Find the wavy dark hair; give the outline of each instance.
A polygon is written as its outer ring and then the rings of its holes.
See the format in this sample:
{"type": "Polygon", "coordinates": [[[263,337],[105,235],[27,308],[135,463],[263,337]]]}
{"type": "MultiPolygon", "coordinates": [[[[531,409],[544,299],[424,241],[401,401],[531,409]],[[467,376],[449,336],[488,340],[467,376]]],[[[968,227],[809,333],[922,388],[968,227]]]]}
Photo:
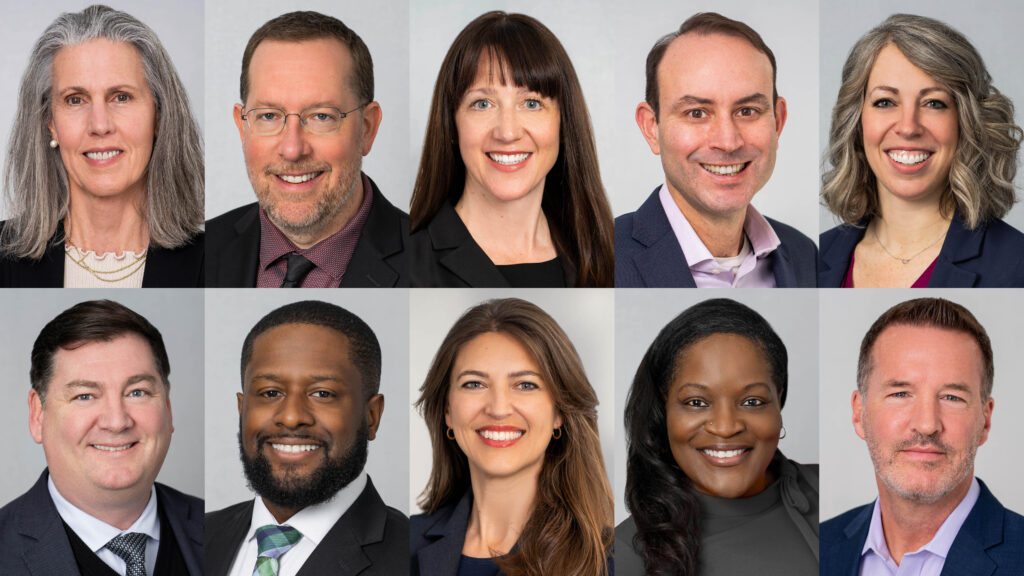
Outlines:
{"type": "Polygon", "coordinates": [[[714,334],[737,334],[750,339],[764,354],[780,399],[780,407],[785,404],[788,381],[788,355],[784,344],[766,320],[751,308],[730,299],[710,299],[686,309],[663,328],[648,349],[638,369],[627,398],[625,425],[627,437],[627,467],[626,502],[638,531],[631,545],[643,559],[647,576],[693,575],[697,573],[699,546],[699,506],[691,481],[675,462],[667,437],[666,398],[681,356],[694,344],[714,334]]]}
{"type": "Polygon", "coordinates": [[[415,405],[425,419],[432,440],[433,464],[429,481],[419,500],[420,507],[428,514],[458,502],[471,487],[468,459],[456,443],[446,439],[445,415],[454,363],[463,346],[481,334],[498,332],[512,336],[525,346],[537,363],[563,421],[561,438],[549,443],[540,475],[534,508],[513,551],[495,560],[505,576],[593,576],[606,574],[608,557],[612,542],[613,509],[612,494],[605,474],[597,423],[597,397],[588,380],[576,350],[560,326],[544,311],[530,302],[511,298],[486,301],[472,308],[462,315],[448,333],[433,360],[415,405]]]}
{"type": "Polygon", "coordinates": [[[577,75],[565,49],[551,31],[537,20],[525,15],[494,11],[483,14],[466,26],[454,41],[442,64],[435,86],[420,164],[411,199],[410,216],[412,232],[426,227],[447,200],[454,206],[465,186],[466,168],[460,153],[455,120],[455,109],[476,78],[481,56],[486,55],[500,74],[502,82],[526,87],[556,101],[560,111],[559,150],[557,160],[545,179],[542,207],[559,255],[566,259],[577,273],[577,286],[612,287],[614,271],[613,248],[613,220],[600,176],[595,142],[589,116],[577,75]]]}

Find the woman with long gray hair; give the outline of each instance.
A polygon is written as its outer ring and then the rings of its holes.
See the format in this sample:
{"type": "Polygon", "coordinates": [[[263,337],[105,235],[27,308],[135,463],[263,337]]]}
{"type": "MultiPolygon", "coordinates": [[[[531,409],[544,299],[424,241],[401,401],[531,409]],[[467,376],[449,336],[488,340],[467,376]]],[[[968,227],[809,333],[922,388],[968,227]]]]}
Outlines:
{"type": "Polygon", "coordinates": [[[153,31],[131,15],[96,4],[80,12],[61,14],[43,33],[34,46],[21,85],[16,116],[8,146],[5,173],[5,196],[8,219],[0,225],[0,287],[194,287],[203,285],[204,164],[201,138],[185,90],[167,53],[153,31]]]}
{"type": "Polygon", "coordinates": [[[895,14],[859,39],[844,64],[839,97],[833,111],[822,193],[823,202],[843,224],[820,235],[819,287],[1024,287],[1024,234],[1000,220],[1015,203],[1014,176],[1023,131],[1014,122],[1013,103],[996,89],[979,53],[963,35],[941,21],[914,15],[895,14]]]}

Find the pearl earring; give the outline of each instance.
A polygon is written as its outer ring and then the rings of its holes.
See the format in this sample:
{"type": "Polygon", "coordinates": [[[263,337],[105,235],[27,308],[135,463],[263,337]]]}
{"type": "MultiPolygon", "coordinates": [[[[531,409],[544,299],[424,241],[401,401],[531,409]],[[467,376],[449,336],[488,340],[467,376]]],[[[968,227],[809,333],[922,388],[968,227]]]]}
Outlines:
{"type": "Polygon", "coordinates": [[[49,141],[49,147],[50,145],[51,149],[56,149],[58,146],[59,145],[56,139],[51,139],[50,143],[49,141]]]}

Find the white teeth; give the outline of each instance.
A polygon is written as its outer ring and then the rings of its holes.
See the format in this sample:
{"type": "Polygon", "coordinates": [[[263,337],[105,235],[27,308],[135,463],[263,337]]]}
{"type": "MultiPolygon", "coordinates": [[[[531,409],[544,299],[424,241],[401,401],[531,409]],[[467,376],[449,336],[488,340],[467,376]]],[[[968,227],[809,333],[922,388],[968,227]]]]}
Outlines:
{"type": "Polygon", "coordinates": [[[509,441],[517,439],[523,435],[523,431],[502,431],[480,430],[480,434],[485,438],[494,441],[509,441]]]}
{"type": "Polygon", "coordinates": [[[271,445],[274,449],[279,451],[295,453],[312,451],[318,449],[319,445],[298,445],[276,444],[272,443],[271,445]]]}
{"type": "Polygon", "coordinates": [[[132,443],[124,445],[118,446],[92,445],[94,448],[105,451],[112,452],[117,452],[121,451],[126,450],[134,444],[132,443]]]}
{"type": "Polygon", "coordinates": [[[931,153],[920,151],[915,152],[894,150],[888,152],[889,157],[896,162],[905,165],[913,165],[921,163],[930,157],[931,153]]]}
{"type": "Polygon", "coordinates": [[[489,153],[488,156],[497,163],[503,165],[513,165],[521,163],[530,155],[529,153],[513,154],[507,154],[489,153]]]}
{"type": "Polygon", "coordinates": [[[724,459],[734,457],[746,452],[746,449],[728,450],[721,450],[705,449],[701,451],[715,458],[724,459]]]}
{"type": "Polygon", "coordinates": [[[311,180],[317,176],[322,172],[313,172],[300,175],[292,175],[278,174],[278,177],[285,181],[289,183],[297,184],[305,182],[311,180]]]}
{"type": "Polygon", "coordinates": [[[719,175],[732,175],[741,171],[746,166],[745,162],[740,164],[730,165],[722,165],[700,164],[704,169],[712,173],[719,175]]]}
{"type": "Polygon", "coordinates": [[[88,158],[96,160],[105,160],[113,157],[122,153],[122,151],[118,150],[111,150],[113,151],[99,152],[90,152],[85,154],[88,158]]]}

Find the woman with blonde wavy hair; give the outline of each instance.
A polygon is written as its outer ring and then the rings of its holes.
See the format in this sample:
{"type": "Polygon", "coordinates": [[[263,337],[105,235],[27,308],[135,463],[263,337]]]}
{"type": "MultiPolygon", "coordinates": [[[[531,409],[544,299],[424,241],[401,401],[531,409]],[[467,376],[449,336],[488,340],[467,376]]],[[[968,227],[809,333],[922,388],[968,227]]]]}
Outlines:
{"type": "Polygon", "coordinates": [[[1013,103],[995,87],[979,53],[963,35],[941,21],[914,15],[895,14],[862,37],[852,49],[843,68],[841,89],[833,112],[822,193],[823,202],[843,224],[820,235],[819,287],[1024,287],[1024,235],[1001,220],[1016,200],[1014,180],[1023,131],[1014,122],[1013,103]]]}
{"type": "Polygon", "coordinates": [[[411,575],[417,576],[549,576],[600,576],[611,574],[612,496],[604,470],[597,424],[597,399],[575,350],[565,333],[549,315],[530,302],[512,298],[485,302],[468,310],[448,332],[430,367],[416,405],[426,421],[433,447],[433,465],[429,481],[419,501],[424,513],[410,518],[411,575]]]}

